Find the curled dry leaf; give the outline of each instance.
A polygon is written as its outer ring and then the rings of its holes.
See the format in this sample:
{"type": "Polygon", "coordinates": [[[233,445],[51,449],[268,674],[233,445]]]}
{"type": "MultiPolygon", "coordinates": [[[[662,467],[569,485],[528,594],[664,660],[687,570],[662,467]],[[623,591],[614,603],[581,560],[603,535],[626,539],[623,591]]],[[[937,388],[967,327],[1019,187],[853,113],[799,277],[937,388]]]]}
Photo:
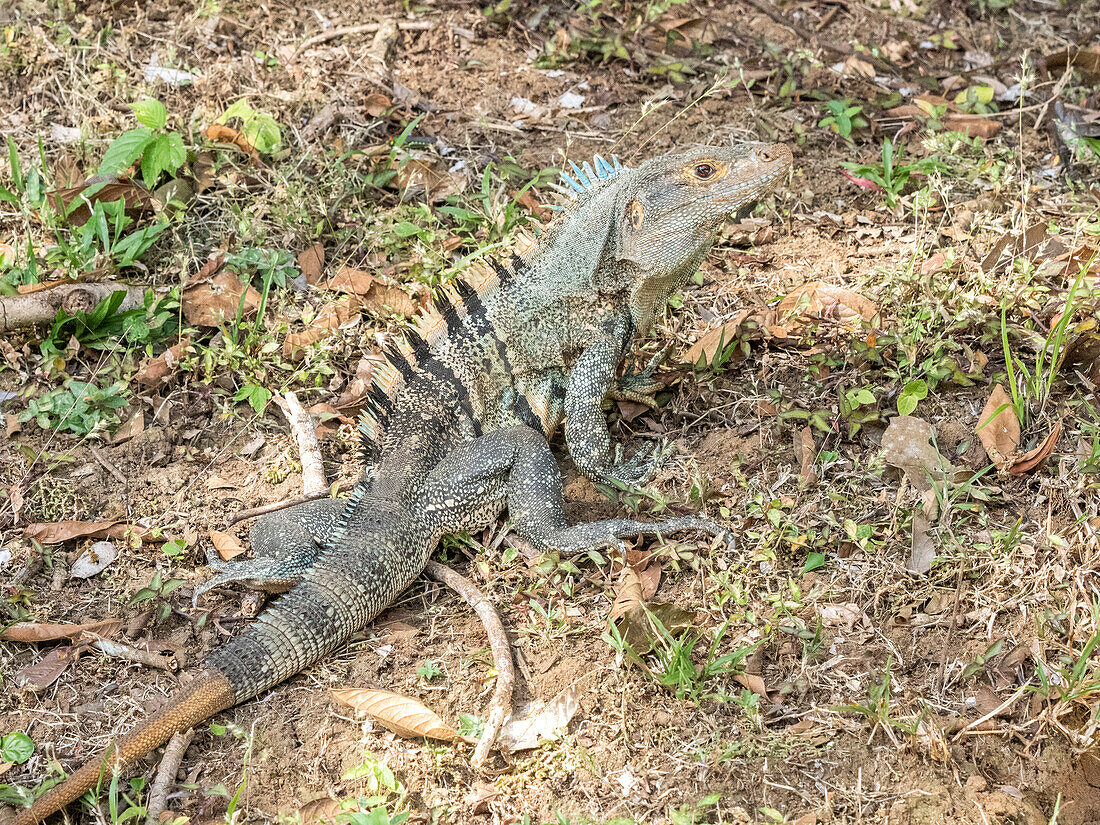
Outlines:
{"type": "Polygon", "coordinates": [[[358,323],[360,310],[364,305],[362,299],[354,295],[349,295],[322,308],[310,326],[301,332],[289,333],[284,340],[282,349],[284,357],[293,360],[300,360],[304,355],[304,348],[328,337],[338,328],[349,328],[358,323]]]}
{"type": "Polygon", "coordinates": [[[671,603],[647,603],[643,597],[643,581],[634,567],[626,566],[621,572],[615,599],[608,617],[608,623],[616,628],[629,647],[629,651],[637,658],[652,651],[661,634],[658,624],[675,637],[694,625],[694,612],[685,610],[671,603]]]}
{"type": "Polygon", "coordinates": [[[1003,125],[998,121],[981,115],[967,114],[947,114],[943,121],[945,130],[964,133],[970,137],[989,138],[997,134],[1003,125]]]}
{"type": "Polygon", "coordinates": [[[1002,470],[1008,469],[1015,459],[1021,436],[1020,425],[1010,399],[1003,387],[999,383],[993,389],[980,417],[976,432],[991,462],[1002,470]]]}
{"type": "Polygon", "coordinates": [[[548,703],[540,699],[521,705],[506,721],[498,738],[498,745],[502,751],[513,753],[534,748],[542,741],[556,737],[558,731],[566,727],[579,709],[578,690],[576,685],[571,685],[556,696],[548,703]]]}
{"type": "Polygon", "coordinates": [[[83,624],[73,624],[59,623],[45,624],[25,622],[16,623],[0,632],[0,640],[13,642],[36,643],[66,639],[77,640],[83,633],[90,632],[106,638],[114,634],[122,627],[122,621],[117,619],[107,619],[83,624]]]}
{"type": "Polygon", "coordinates": [[[405,316],[412,315],[416,309],[416,305],[412,298],[400,288],[385,284],[377,280],[368,272],[348,267],[342,267],[334,276],[320,286],[321,288],[359,296],[361,307],[378,314],[384,314],[388,311],[405,316]]]}
{"type": "Polygon", "coordinates": [[[297,810],[300,825],[344,825],[348,820],[348,814],[362,811],[356,800],[352,799],[339,800],[326,797],[321,797],[306,804],[297,810]]]}
{"type": "Polygon", "coordinates": [[[781,318],[793,316],[795,320],[803,321],[808,318],[835,320],[848,327],[867,325],[874,321],[879,312],[878,304],[851,290],[819,281],[815,281],[797,287],[785,296],[777,307],[777,313],[781,318]]]}
{"type": "Polygon", "coordinates": [[[242,132],[224,124],[215,123],[208,126],[203,133],[206,138],[212,142],[233,145],[245,154],[255,158],[259,156],[253,145],[242,132]]]}
{"type": "Polygon", "coordinates": [[[336,689],[331,692],[337,701],[372,718],[389,730],[405,738],[425,737],[450,742],[458,739],[458,733],[443,721],[439,716],[416,699],[387,691],[367,689],[336,689]]]}
{"type": "Polygon", "coordinates": [[[1008,469],[1011,475],[1023,475],[1036,469],[1042,465],[1052,452],[1062,431],[1062,423],[1058,420],[1050,433],[1037,447],[1014,459],[1008,469]]]}
{"type": "Polygon", "coordinates": [[[717,355],[732,343],[773,338],[783,339],[787,337],[787,328],[777,323],[776,311],[768,309],[746,309],[737,313],[733,318],[719,326],[709,330],[683,355],[683,362],[695,365],[712,363],[717,355]]]}
{"type": "Polygon", "coordinates": [[[212,543],[220,558],[224,561],[228,561],[244,553],[245,549],[242,545],[240,541],[235,535],[215,530],[210,530],[209,532],[212,543]]]}
{"type": "Polygon", "coordinates": [[[174,377],[178,363],[191,346],[191,339],[185,335],[179,342],[166,350],[158,356],[147,358],[142,364],[135,376],[135,380],[144,387],[148,389],[155,389],[167,383],[174,377]]]}

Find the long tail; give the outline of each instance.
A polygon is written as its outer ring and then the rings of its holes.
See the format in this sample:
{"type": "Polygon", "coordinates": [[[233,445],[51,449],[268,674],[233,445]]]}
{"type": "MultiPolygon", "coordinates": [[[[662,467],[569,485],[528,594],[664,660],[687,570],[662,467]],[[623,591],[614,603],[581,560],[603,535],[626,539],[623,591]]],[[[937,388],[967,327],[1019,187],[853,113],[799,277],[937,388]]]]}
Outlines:
{"type": "Polygon", "coordinates": [[[233,690],[227,678],[216,670],[208,669],[196,677],[169,706],[108,747],[102,756],[85,764],[62,782],[33,803],[31,807],[16,814],[8,825],[34,825],[78,798],[99,783],[100,779],[110,777],[115,767],[128,764],[142,757],[166,741],[175,733],[187,730],[202,721],[236,704],[233,690]]]}

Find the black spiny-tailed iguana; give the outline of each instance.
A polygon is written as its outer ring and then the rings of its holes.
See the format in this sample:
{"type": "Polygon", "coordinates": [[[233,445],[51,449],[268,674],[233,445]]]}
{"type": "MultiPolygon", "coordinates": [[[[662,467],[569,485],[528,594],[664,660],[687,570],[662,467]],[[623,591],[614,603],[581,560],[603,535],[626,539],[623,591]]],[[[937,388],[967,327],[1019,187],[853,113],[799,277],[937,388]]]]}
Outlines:
{"type": "Polygon", "coordinates": [[[507,261],[476,266],[443,291],[375,377],[370,407],[361,424],[365,470],[351,498],[307,503],[260,519],[251,534],[257,560],[223,573],[220,580],[245,578],[293,587],[238,636],[208,655],[199,674],[165,707],[16,816],[10,825],[31,825],[67,805],[121,765],[142,757],[174,734],[269,689],[328,654],[381,612],[422,572],[435,545],[447,533],[484,527],[507,506],[515,531],[530,544],[567,553],[609,545],[627,536],[688,530],[721,531],[717,524],[686,516],[655,523],[618,519],[569,526],[564,518],[561,479],[547,440],[563,422],[569,452],[582,473],[598,482],[644,483],[656,463],[651,453],[624,460],[612,447],[600,404],[612,392],[652,401],[652,368],[617,379],[616,371],[633,339],[647,333],[670,295],[698,269],[724,219],[773,190],[792,165],[791,152],[783,145],[743,147],[701,147],[657,157],[632,170],[598,158],[562,178],[571,197],[564,213],[537,237],[523,236],[507,261]]]}

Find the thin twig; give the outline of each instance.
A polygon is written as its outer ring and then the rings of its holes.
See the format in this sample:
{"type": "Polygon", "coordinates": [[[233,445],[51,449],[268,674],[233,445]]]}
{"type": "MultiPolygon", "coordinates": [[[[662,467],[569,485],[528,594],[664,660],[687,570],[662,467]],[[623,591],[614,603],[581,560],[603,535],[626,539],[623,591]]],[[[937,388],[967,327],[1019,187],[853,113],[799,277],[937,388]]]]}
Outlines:
{"type": "Polygon", "coordinates": [[[150,788],[147,806],[146,825],[159,825],[161,813],[166,810],[168,793],[174,783],[182,760],[194,736],[194,729],[192,728],[184,732],[178,732],[174,734],[165,748],[156,776],[150,788]]]}
{"type": "MultiPolygon", "coordinates": [[[[338,27],[308,38],[298,47],[297,51],[301,52],[311,47],[330,40],[345,36],[372,33],[376,33],[385,23],[369,23],[354,26],[338,27]]],[[[435,28],[435,23],[431,21],[405,20],[396,22],[397,29],[407,31],[426,31],[435,28]]]]}
{"type": "Polygon", "coordinates": [[[322,492],[296,496],[288,499],[240,511],[228,520],[227,527],[231,527],[237,523],[244,520],[254,518],[321,498],[328,497],[330,492],[327,488],[322,492]]]}
{"type": "Polygon", "coordinates": [[[89,444],[88,447],[93,456],[105,469],[123,485],[128,485],[128,480],[124,474],[113,464],[102,455],[97,448],[89,444]]]}
{"type": "Polygon", "coordinates": [[[1015,693],[996,708],[974,721],[970,723],[955,734],[951,741],[953,743],[957,742],[964,734],[987,721],[992,719],[1005,711],[1019,699],[1029,689],[1029,684],[1024,684],[1019,687],[1015,693]]]}
{"type": "Polygon", "coordinates": [[[302,464],[303,490],[305,495],[323,495],[328,493],[324,472],[323,462],[315,429],[308,413],[302,406],[293,392],[288,391],[283,397],[286,405],[285,409],[280,406],[289,423],[296,440],[302,464]]]}
{"type": "Polygon", "coordinates": [[[497,677],[484,731],[475,749],[471,764],[476,768],[481,768],[485,764],[505,721],[511,712],[512,694],[515,678],[510,645],[499,617],[492,605],[473,583],[453,570],[437,562],[429,561],[425,569],[426,574],[455,590],[474,609],[485,628],[491,646],[497,677]]]}
{"type": "Polygon", "coordinates": [[[81,636],[82,641],[90,641],[90,646],[98,650],[107,656],[117,658],[174,673],[179,670],[179,663],[176,655],[166,656],[147,650],[143,650],[122,643],[110,641],[91,633],[86,633],[81,636]]]}

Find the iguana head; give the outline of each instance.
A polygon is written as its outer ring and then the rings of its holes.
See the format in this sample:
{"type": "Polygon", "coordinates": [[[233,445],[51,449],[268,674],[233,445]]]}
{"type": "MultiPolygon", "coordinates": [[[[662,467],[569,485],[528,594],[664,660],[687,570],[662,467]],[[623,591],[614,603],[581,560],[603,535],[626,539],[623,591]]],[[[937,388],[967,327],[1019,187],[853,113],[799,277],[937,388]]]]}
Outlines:
{"type": "Polygon", "coordinates": [[[653,158],[634,171],[633,180],[621,189],[616,199],[617,221],[609,248],[619,265],[615,267],[628,283],[630,309],[636,328],[643,332],[649,328],[656,312],[663,306],[670,294],[697,270],[724,220],[772,191],[793,165],[791,152],[784,144],[732,147],[701,147],[653,158]]]}

